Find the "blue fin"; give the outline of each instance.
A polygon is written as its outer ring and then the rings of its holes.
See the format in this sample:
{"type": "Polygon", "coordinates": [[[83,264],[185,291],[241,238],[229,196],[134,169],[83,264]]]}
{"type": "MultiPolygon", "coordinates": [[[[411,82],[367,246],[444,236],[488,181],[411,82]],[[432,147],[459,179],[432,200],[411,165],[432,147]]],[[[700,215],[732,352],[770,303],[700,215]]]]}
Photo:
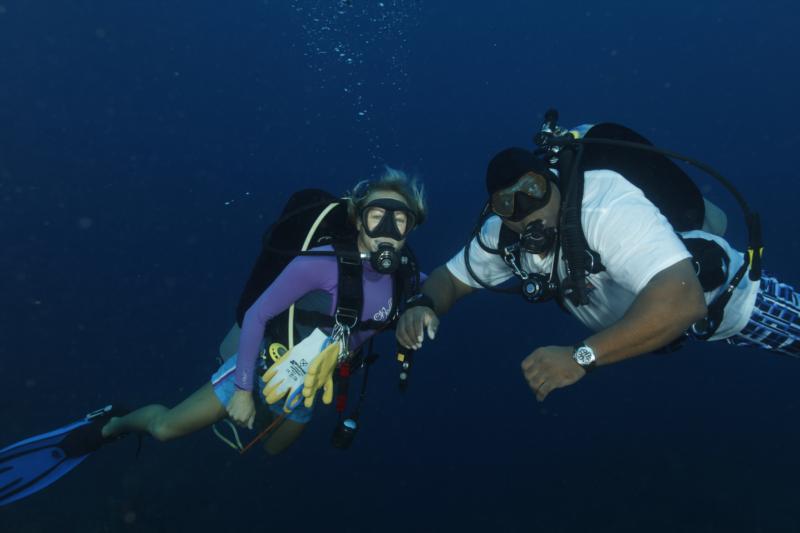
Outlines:
{"type": "Polygon", "coordinates": [[[83,419],[53,431],[29,438],[0,450],[0,506],[13,502],[43,489],[72,470],[94,451],[108,440],[101,437],[100,430],[112,415],[112,407],[108,406],[89,414],[83,419]]]}

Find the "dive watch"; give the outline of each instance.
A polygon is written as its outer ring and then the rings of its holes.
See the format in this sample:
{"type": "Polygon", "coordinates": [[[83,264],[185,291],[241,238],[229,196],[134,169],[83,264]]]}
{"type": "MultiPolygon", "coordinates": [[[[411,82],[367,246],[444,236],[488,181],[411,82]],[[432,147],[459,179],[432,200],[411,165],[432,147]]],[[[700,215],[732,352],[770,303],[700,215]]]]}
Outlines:
{"type": "Polygon", "coordinates": [[[587,373],[596,367],[596,355],[593,349],[585,343],[580,343],[574,347],[574,351],[572,356],[574,361],[584,369],[587,373]]]}

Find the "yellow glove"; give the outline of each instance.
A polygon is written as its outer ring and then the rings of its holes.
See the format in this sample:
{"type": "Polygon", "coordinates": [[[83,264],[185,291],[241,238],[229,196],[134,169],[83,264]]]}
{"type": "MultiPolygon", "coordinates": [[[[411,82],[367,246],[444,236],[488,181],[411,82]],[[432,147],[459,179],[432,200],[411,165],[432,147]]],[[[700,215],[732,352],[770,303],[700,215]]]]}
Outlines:
{"type": "Polygon", "coordinates": [[[322,387],[323,391],[322,399],[324,404],[330,404],[333,399],[333,374],[338,362],[338,358],[342,345],[338,342],[334,342],[325,348],[314,360],[309,366],[304,381],[304,385],[302,393],[305,398],[304,402],[305,408],[312,408],[316,394],[322,387]]]}
{"type": "Polygon", "coordinates": [[[327,337],[317,328],[315,331],[282,357],[267,370],[262,379],[265,383],[263,394],[268,404],[274,404],[286,397],[283,407],[284,412],[290,412],[300,404],[303,399],[302,392],[307,371],[311,364],[321,355],[320,351],[327,341],[327,337]]]}

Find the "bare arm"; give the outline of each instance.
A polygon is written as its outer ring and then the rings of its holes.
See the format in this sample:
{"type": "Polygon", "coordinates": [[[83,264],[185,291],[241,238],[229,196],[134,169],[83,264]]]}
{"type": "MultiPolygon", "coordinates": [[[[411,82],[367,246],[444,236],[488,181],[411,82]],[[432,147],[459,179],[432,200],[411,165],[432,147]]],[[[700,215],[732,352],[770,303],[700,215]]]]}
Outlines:
{"type": "Polygon", "coordinates": [[[396,330],[397,341],[408,349],[417,349],[421,347],[425,331],[427,330],[429,338],[434,339],[439,323],[438,316],[448,312],[457,300],[476,290],[465,284],[452,275],[444,264],[435,269],[425,282],[422,288],[422,294],[429,298],[433,305],[433,309],[423,305],[409,309],[401,315],[396,330]]]}
{"type": "MultiPolygon", "coordinates": [[[[609,364],[658,349],[675,339],[691,325],[706,316],[706,307],[702,290],[689,259],[679,262],[655,275],[636,298],[627,312],[616,324],[586,339],[586,343],[595,350],[598,365],[609,364]]],[[[583,377],[586,371],[572,359],[573,348],[569,346],[544,346],[532,352],[522,363],[523,375],[540,402],[553,390],[571,385],[583,377]]]]}
{"type": "Polygon", "coordinates": [[[422,293],[430,298],[434,304],[434,311],[440,316],[448,312],[456,301],[476,290],[472,287],[465,284],[452,275],[444,264],[435,269],[426,281],[422,288],[422,293]]]}
{"type": "Polygon", "coordinates": [[[585,342],[595,350],[598,365],[612,363],[661,348],[679,336],[695,322],[705,317],[707,312],[703,292],[690,260],[686,259],[681,261],[657,274],[645,287],[635,300],[622,319],[610,327],[590,337],[585,342]]]}

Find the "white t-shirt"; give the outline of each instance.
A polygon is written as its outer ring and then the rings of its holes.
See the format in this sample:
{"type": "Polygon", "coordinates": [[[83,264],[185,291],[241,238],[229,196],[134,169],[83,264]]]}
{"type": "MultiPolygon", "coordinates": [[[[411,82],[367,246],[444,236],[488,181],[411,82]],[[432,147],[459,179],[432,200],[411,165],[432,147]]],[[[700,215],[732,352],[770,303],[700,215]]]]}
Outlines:
{"type": "MultiPolygon", "coordinates": [[[[720,340],[737,334],[746,326],[752,314],[760,283],[751,281],[746,274],[735,289],[725,309],[722,323],[715,334],[709,340],[720,340]]],[[[744,262],[744,255],[729,245],[726,240],[721,237],[702,231],[695,230],[681,233],[684,238],[701,238],[714,241],[722,247],[729,259],[728,272],[726,283],[713,291],[705,293],[706,302],[709,303],[725,290],[730,282],[744,262]]]]}
{"type": "MultiPolygon", "coordinates": [[[[667,220],[639,189],[614,171],[605,170],[586,171],[581,216],[583,229],[589,248],[597,252],[606,270],[587,276],[589,304],[577,307],[565,301],[568,310],[593,332],[605,329],[621,319],[639,293],[657,273],[691,256],[667,220]]],[[[739,332],[746,324],[752,311],[758,286],[746,277],[740,284],[727,306],[723,322],[711,341],[724,338],[739,332]]],[[[473,240],[470,244],[470,265],[478,277],[488,285],[495,286],[508,280],[514,275],[499,255],[486,252],[473,240]]],[[[522,268],[531,273],[549,274],[553,268],[554,252],[543,259],[534,254],[522,253],[522,268]]],[[[497,249],[502,222],[498,216],[491,216],[481,228],[481,240],[490,248],[497,249]]],[[[467,273],[463,249],[446,264],[449,271],[462,282],[476,288],[481,286],[467,273]]],[[[703,232],[687,232],[687,236],[709,238],[719,242],[730,256],[729,280],[743,262],[742,255],[734,250],[722,239],[703,232]]],[[[568,277],[562,249],[558,273],[560,280],[568,277]]],[[[705,295],[706,303],[710,302],[722,288],[705,295]]]]}

